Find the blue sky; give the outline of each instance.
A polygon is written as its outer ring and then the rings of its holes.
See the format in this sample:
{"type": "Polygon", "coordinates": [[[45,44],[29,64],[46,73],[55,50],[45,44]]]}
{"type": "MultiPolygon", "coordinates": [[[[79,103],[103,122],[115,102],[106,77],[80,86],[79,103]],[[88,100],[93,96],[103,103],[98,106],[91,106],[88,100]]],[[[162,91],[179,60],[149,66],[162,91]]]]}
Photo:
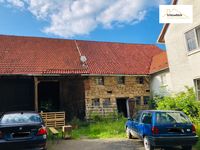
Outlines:
{"type": "MultiPolygon", "coordinates": [[[[84,40],[107,41],[114,42],[133,43],[156,44],[157,39],[163,25],[164,24],[159,24],[159,10],[158,8],[159,4],[165,4],[167,0],[151,0],[152,4],[148,4],[149,1],[145,0],[93,0],[93,4],[88,0],[76,0],[76,4],[73,0],[64,0],[59,2],[55,0],[45,0],[45,2],[41,2],[40,0],[0,0],[0,34],[47,37],[57,38],[76,39],[84,40]]],[[[164,48],[163,44],[157,46],[164,48]]]]}

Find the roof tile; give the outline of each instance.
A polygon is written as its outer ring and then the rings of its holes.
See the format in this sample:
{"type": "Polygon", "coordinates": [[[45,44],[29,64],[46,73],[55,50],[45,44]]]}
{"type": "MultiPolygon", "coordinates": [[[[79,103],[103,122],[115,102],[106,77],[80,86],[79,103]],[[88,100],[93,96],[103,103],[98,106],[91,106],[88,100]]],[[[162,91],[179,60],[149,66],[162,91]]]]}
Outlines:
{"type": "Polygon", "coordinates": [[[162,52],[162,50],[157,47],[153,45],[137,44],[129,44],[106,42],[84,41],[79,41],[60,39],[41,38],[33,37],[7,36],[5,35],[0,35],[0,74],[34,74],[32,75],[41,74],[123,74],[138,75],[136,74],[144,75],[149,73],[152,57],[162,52]],[[80,55],[77,46],[79,48],[81,55],[85,55],[87,59],[85,66],[84,67],[80,60],[80,55]]]}
{"type": "Polygon", "coordinates": [[[168,61],[166,52],[162,51],[164,52],[159,53],[161,54],[156,55],[153,57],[150,69],[150,74],[152,74],[168,68],[169,67],[168,65],[168,61]]]}

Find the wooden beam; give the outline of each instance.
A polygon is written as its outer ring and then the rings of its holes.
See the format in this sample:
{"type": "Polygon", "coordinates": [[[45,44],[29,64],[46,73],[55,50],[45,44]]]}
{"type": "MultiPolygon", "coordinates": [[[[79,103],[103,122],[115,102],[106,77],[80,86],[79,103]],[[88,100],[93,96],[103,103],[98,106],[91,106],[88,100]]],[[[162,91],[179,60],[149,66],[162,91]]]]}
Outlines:
{"type": "Polygon", "coordinates": [[[38,112],[38,84],[39,82],[37,78],[38,77],[34,77],[34,99],[35,111],[38,112]]]}

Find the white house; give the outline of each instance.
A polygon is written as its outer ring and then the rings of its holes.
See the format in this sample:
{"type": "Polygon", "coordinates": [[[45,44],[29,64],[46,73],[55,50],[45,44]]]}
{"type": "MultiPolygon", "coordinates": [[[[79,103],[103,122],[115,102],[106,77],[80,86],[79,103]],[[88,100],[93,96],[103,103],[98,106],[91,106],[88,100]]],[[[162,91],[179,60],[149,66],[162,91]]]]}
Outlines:
{"type": "Polygon", "coordinates": [[[185,86],[194,87],[196,90],[198,100],[200,100],[200,0],[174,0],[173,3],[175,5],[192,5],[193,7],[193,23],[181,24],[166,24],[164,25],[158,40],[158,42],[163,43],[165,43],[167,51],[169,66],[171,77],[172,84],[172,88],[174,92],[179,92],[185,90],[185,86]]]}
{"type": "Polygon", "coordinates": [[[151,82],[150,85],[151,93],[153,97],[158,96],[163,96],[171,94],[172,88],[171,83],[171,79],[168,64],[167,56],[166,52],[161,52],[163,53],[158,54],[153,57],[150,69],[151,80],[149,81],[151,82]]]}

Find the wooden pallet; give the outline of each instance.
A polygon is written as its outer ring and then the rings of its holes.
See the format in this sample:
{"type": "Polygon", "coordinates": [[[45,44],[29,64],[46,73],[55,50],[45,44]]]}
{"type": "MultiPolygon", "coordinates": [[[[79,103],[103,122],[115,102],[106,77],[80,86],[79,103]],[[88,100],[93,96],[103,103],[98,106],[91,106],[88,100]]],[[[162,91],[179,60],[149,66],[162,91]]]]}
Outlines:
{"type": "Polygon", "coordinates": [[[62,128],[65,124],[65,112],[41,112],[40,114],[42,117],[45,123],[46,127],[62,128]]]}

